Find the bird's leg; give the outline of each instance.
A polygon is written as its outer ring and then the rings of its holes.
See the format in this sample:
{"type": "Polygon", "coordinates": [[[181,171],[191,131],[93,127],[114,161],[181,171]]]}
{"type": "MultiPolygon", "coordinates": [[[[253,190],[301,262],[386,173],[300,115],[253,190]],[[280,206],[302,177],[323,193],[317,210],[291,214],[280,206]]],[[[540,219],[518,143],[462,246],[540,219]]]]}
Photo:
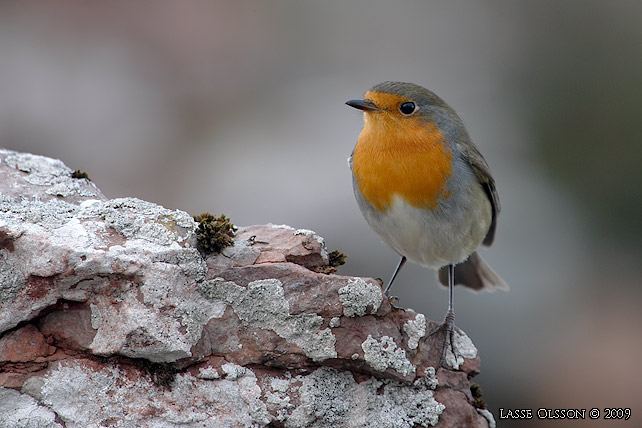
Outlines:
{"type": "Polygon", "coordinates": [[[456,360],[457,358],[454,347],[453,338],[455,322],[454,305],[454,273],[455,265],[451,263],[448,267],[449,302],[448,309],[443,322],[428,335],[432,335],[439,331],[445,330],[445,337],[441,355],[438,367],[445,367],[445,362],[449,345],[456,360]]]}
{"type": "MultiPolygon", "coordinates": [[[[389,282],[384,291],[384,294],[387,295],[398,273],[406,262],[406,257],[402,256],[389,282]]],[[[389,296],[389,301],[394,304],[398,303],[398,298],[395,296],[389,296]]]]}

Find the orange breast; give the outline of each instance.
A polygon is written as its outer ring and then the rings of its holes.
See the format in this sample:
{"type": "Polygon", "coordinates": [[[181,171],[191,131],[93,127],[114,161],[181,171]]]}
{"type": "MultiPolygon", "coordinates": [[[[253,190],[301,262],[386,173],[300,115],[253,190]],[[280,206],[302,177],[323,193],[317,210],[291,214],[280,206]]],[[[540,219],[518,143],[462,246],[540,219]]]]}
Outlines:
{"type": "Polygon", "coordinates": [[[444,146],[443,134],[436,125],[426,123],[419,118],[398,117],[387,112],[364,114],[365,122],[353,154],[353,171],[360,191],[366,201],[380,211],[385,211],[392,203],[396,195],[415,207],[435,208],[440,197],[449,197],[445,185],[447,180],[452,174],[452,152],[444,146]]]}

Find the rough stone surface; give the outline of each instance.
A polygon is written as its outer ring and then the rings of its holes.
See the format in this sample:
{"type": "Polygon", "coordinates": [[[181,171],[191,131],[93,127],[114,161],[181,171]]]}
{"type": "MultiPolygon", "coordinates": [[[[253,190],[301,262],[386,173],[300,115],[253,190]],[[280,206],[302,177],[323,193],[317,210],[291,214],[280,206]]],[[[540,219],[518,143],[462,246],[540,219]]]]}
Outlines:
{"type": "Polygon", "coordinates": [[[91,181],[71,178],[71,170],[60,161],[34,155],[0,150],[0,418],[3,427],[373,427],[405,428],[435,426],[489,427],[491,414],[474,408],[469,379],[479,371],[479,359],[472,341],[459,329],[454,338],[458,355],[448,355],[447,368],[433,369],[440,359],[443,336],[425,334],[437,324],[414,312],[392,307],[374,279],[320,273],[329,263],[324,240],[312,231],[272,225],[239,228],[234,245],[205,259],[196,249],[195,223],[189,214],[133,198],[106,199],[91,181]]]}

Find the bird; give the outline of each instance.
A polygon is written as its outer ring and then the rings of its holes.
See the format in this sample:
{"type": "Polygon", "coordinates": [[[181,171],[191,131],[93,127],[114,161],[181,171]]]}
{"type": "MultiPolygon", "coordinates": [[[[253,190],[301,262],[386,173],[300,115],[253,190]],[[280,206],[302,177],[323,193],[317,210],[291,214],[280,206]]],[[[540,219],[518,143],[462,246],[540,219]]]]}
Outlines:
{"type": "Polygon", "coordinates": [[[385,243],[399,255],[400,259],[384,292],[387,296],[399,272],[407,261],[437,270],[439,282],[449,289],[448,307],[443,323],[428,334],[446,331],[439,366],[444,366],[448,345],[454,354],[453,335],[455,326],[454,303],[454,285],[460,284],[474,291],[508,290],[508,285],[481,257],[477,251],[480,246],[490,246],[494,241],[498,216],[501,209],[495,182],[487,162],[473,143],[462,120],[455,110],[433,92],[415,83],[388,81],[371,86],[362,99],[347,100],[346,105],[363,111],[364,125],[348,161],[352,174],[353,189],[357,204],[366,221],[385,243]]]}

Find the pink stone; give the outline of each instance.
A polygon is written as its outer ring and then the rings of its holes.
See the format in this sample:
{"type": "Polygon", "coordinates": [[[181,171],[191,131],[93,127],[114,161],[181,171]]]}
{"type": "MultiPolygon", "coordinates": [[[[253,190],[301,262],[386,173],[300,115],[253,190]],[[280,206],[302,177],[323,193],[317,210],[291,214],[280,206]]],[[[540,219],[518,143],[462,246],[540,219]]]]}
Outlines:
{"type": "Polygon", "coordinates": [[[29,324],[17,330],[9,332],[0,339],[0,362],[27,362],[51,355],[55,352],[56,348],[48,344],[43,336],[35,326],[29,324]]]}

